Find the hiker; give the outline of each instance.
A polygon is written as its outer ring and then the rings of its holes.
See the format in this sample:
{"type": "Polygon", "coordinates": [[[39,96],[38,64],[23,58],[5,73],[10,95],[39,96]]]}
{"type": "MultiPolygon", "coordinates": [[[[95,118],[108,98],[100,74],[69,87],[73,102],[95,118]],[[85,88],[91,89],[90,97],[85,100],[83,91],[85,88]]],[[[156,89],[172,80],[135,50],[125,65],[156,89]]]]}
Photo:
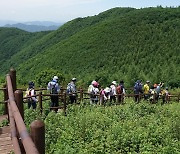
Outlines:
{"type": "Polygon", "coordinates": [[[125,93],[124,81],[122,79],[117,87],[116,91],[118,96],[117,95],[118,99],[118,100],[121,104],[123,102],[125,93]]]}
{"type": "Polygon", "coordinates": [[[150,95],[149,99],[150,103],[156,103],[156,90],[155,90],[157,86],[158,85],[154,84],[149,91],[150,95]]]}
{"type": "Polygon", "coordinates": [[[98,102],[98,98],[97,94],[99,94],[99,88],[98,90],[99,83],[95,81],[92,81],[92,82],[88,89],[88,93],[90,94],[90,104],[97,104],[98,102]]]}
{"type": "Polygon", "coordinates": [[[95,84],[96,82],[94,79],[89,86],[88,89],[88,93],[91,93],[93,86],[94,82],[95,84]]]}
{"type": "Polygon", "coordinates": [[[162,98],[162,102],[163,104],[168,102],[169,100],[169,96],[168,87],[167,87],[161,91],[162,98]]]}
{"type": "Polygon", "coordinates": [[[115,104],[116,102],[116,87],[117,83],[118,82],[114,81],[111,83],[110,90],[110,103],[112,103],[112,100],[115,104]]]}
{"type": "Polygon", "coordinates": [[[140,96],[143,92],[142,88],[142,84],[140,80],[137,80],[135,83],[134,87],[135,101],[135,102],[139,102],[140,100],[140,96]]]}
{"type": "Polygon", "coordinates": [[[69,84],[68,82],[67,89],[67,93],[69,96],[71,104],[76,103],[77,99],[76,98],[77,96],[76,91],[77,93],[75,82],[76,84],[76,78],[72,78],[71,82],[69,84]]]}
{"type": "Polygon", "coordinates": [[[161,90],[162,86],[163,88],[164,83],[160,82],[155,89],[156,91],[156,101],[158,102],[160,96],[161,90]]]}
{"type": "Polygon", "coordinates": [[[150,95],[149,93],[150,87],[149,88],[150,82],[151,81],[146,81],[146,83],[143,88],[144,90],[144,100],[148,100],[150,95]]]}
{"type": "MultiPolygon", "coordinates": [[[[60,91],[60,87],[58,83],[58,77],[56,76],[54,76],[52,80],[52,81],[49,82],[47,88],[47,89],[50,93],[51,94],[53,95],[51,97],[50,95],[51,101],[51,105],[49,106],[54,107],[58,107],[59,106],[58,102],[59,100],[59,96],[57,95],[60,91]]],[[[56,112],[58,109],[55,109],[56,112]]]]}
{"type": "Polygon", "coordinates": [[[103,87],[100,92],[100,103],[101,105],[105,105],[107,101],[108,100],[110,95],[109,96],[110,90],[109,86],[108,88],[107,86],[104,90],[103,87]]]}
{"type": "Polygon", "coordinates": [[[32,108],[31,107],[31,105],[33,109],[36,109],[37,103],[38,101],[34,95],[35,95],[34,85],[35,87],[34,82],[30,81],[28,85],[28,86],[25,97],[28,97],[27,101],[28,103],[28,109],[32,108]]]}

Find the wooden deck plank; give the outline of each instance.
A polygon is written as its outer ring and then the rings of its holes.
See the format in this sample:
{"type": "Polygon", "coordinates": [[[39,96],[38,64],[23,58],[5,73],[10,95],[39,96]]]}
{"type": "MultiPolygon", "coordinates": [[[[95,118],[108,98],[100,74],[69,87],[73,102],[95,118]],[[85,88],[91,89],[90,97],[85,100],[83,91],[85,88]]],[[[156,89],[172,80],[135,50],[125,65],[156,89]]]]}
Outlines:
{"type": "MultiPolygon", "coordinates": [[[[0,154],[9,154],[13,151],[13,147],[11,137],[10,130],[10,126],[5,126],[1,128],[0,129],[0,154]]],[[[0,116],[0,122],[7,119],[8,116],[7,115],[4,115],[0,116]]]]}

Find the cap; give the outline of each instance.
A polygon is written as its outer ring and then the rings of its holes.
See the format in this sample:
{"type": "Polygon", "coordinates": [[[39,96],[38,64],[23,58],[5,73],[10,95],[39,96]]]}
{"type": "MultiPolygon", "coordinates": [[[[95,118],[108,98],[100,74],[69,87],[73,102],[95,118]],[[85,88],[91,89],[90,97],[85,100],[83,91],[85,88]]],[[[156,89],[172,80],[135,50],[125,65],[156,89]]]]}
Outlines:
{"type": "Polygon", "coordinates": [[[122,81],[121,79],[120,83],[124,83],[123,79],[122,81]]]}
{"type": "Polygon", "coordinates": [[[53,80],[58,80],[58,78],[59,77],[55,76],[54,75],[53,80]]]}
{"type": "Polygon", "coordinates": [[[149,79],[148,81],[147,79],[146,83],[150,83],[149,79]]]}
{"type": "Polygon", "coordinates": [[[142,81],[138,80],[137,79],[136,83],[140,83],[142,81]]]}
{"type": "Polygon", "coordinates": [[[72,78],[72,81],[76,81],[76,78],[72,78]]]}
{"type": "Polygon", "coordinates": [[[97,82],[94,80],[90,83],[93,85],[97,82]]]}
{"type": "Polygon", "coordinates": [[[31,81],[28,83],[30,86],[34,86],[34,82],[31,81]]]}
{"type": "Polygon", "coordinates": [[[34,86],[34,82],[31,81],[27,84],[29,84],[29,88],[33,88],[34,86]]]}
{"type": "Polygon", "coordinates": [[[93,86],[97,87],[98,85],[99,87],[99,83],[95,81],[94,83],[93,81],[93,86]]]}

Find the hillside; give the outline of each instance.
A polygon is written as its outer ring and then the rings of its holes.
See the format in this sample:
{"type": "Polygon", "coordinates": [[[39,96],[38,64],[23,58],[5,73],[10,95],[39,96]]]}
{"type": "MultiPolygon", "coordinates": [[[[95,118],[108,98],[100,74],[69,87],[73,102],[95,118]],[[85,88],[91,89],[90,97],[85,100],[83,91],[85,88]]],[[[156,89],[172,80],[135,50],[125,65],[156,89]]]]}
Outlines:
{"type": "Polygon", "coordinates": [[[180,50],[180,8],[160,8],[147,8],[143,9],[123,8],[115,8],[102,13],[96,16],[83,18],[78,18],[65,24],[57,30],[49,33],[28,44],[23,44],[24,48],[18,48],[16,54],[13,54],[9,60],[4,60],[1,66],[2,73],[7,71],[10,66],[14,66],[17,70],[20,76],[26,77],[26,80],[33,79],[40,71],[51,68],[58,70],[62,73],[69,79],[69,77],[76,76],[81,84],[85,84],[94,79],[98,79],[102,84],[107,84],[113,80],[117,80],[124,79],[129,85],[133,84],[135,80],[139,78],[143,80],[150,80],[154,82],[164,81],[172,86],[180,86],[179,75],[180,77],[180,50]]]}
{"type": "Polygon", "coordinates": [[[48,33],[49,32],[33,33],[35,34],[30,33],[14,28],[2,28],[1,26],[0,31],[0,69],[4,62],[5,62],[9,59],[14,55],[15,55],[20,51],[28,46],[28,45],[37,40],[48,33]]]}

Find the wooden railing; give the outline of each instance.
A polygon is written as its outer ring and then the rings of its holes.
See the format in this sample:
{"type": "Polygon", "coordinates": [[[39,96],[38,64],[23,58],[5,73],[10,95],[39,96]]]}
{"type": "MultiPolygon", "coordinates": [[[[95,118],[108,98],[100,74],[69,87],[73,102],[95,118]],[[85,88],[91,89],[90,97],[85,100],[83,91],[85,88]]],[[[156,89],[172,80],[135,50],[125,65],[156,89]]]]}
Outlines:
{"type": "MultiPolygon", "coordinates": [[[[50,109],[63,109],[65,113],[68,103],[69,105],[69,98],[68,100],[69,95],[66,93],[66,89],[62,88],[60,93],[58,94],[47,94],[47,92],[46,88],[42,88],[40,89],[36,89],[36,92],[39,93],[33,96],[38,98],[39,107],[42,113],[43,109],[43,103],[44,105],[45,101],[50,100],[50,96],[58,96],[59,98],[59,104],[61,104],[57,107],[50,107],[50,109]],[[45,93],[42,92],[45,91],[45,93]]],[[[122,101],[126,99],[124,98],[133,98],[136,96],[138,96],[138,101],[142,100],[144,98],[144,94],[119,94],[114,96],[116,96],[116,102],[117,104],[121,104],[125,103],[122,101]],[[121,99],[122,98],[124,99],[121,99]]],[[[81,88],[75,93],[72,94],[76,94],[77,98],[78,105],[80,102],[84,102],[84,100],[90,100],[90,96],[93,95],[89,93],[81,88]]],[[[179,102],[180,98],[180,97],[179,93],[178,95],[169,95],[165,97],[165,102],[167,103],[173,100],[179,102]]],[[[95,95],[98,97],[98,104],[103,104],[104,105],[105,100],[103,100],[103,97],[99,94],[95,95]],[[100,102],[101,99],[101,103],[100,102]]],[[[157,103],[156,96],[156,94],[154,94],[153,97],[153,99],[151,103],[157,103]]],[[[25,100],[29,98],[30,97],[24,97],[23,99],[25,100]]],[[[149,94],[149,97],[153,95],[149,94]]],[[[159,99],[159,101],[163,101],[161,100],[159,99]]],[[[26,89],[22,90],[25,91],[25,90],[26,89]]],[[[32,95],[31,97],[33,97],[32,95]]]]}
{"type": "Polygon", "coordinates": [[[38,120],[33,121],[33,122],[30,127],[31,130],[29,134],[25,125],[24,120],[23,96],[23,92],[20,90],[16,90],[16,74],[15,70],[10,70],[10,73],[6,76],[7,86],[6,86],[0,90],[4,90],[4,97],[5,109],[5,113],[8,112],[8,117],[10,124],[11,137],[15,154],[27,153],[28,154],[45,154],[45,127],[43,122],[38,120]]]}

